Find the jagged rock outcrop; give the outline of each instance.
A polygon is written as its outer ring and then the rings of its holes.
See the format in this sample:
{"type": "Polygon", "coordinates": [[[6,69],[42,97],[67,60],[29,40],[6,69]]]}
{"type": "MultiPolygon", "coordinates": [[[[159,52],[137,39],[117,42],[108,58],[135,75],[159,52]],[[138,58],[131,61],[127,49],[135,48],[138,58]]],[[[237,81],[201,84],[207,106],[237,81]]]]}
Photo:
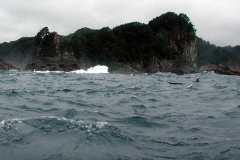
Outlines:
{"type": "Polygon", "coordinates": [[[218,66],[211,64],[207,64],[209,65],[202,66],[200,67],[199,72],[210,71],[214,71],[214,69],[218,66]]]}
{"type": "Polygon", "coordinates": [[[208,71],[214,71],[214,73],[228,75],[236,75],[240,76],[240,68],[235,66],[236,67],[231,67],[220,65],[216,66],[216,65],[209,64],[211,65],[202,66],[199,70],[199,72],[208,71]]]}
{"type": "Polygon", "coordinates": [[[240,67],[234,66],[232,66],[228,68],[231,70],[231,71],[240,73],[240,67]]]}
{"type": "Polygon", "coordinates": [[[18,68],[14,66],[13,65],[8,63],[4,61],[0,58],[0,70],[13,70],[17,69],[18,71],[18,68]]]}
{"type": "Polygon", "coordinates": [[[215,74],[216,73],[219,74],[232,75],[236,75],[240,76],[240,71],[239,73],[240,68],[238,71],[234,70],[230,70],[232,69],[226,66],[220,66],[222,65],[218,66],[214,69],[215,74]]]}
{"type": "MultiPolygon", "coordinates": [[[[43,53],[42,55],[37,55],[37,57],[28,64],[27,65],[25,69],[28,70],[34,70],[47,71],[45,70],[54,71],[69,71],[76,70],[80,68],[78,64],[79,63],[76,58],[75,58],[73,53],[66,51],[61,51],[59,45],[59,37],[56,32],[52,40],[53,48],[51,51],[51,53],[47,55],[43,53]]],[[[38,49],[41,50],[41,49],[42,48],[38,49]]]]}
{"type": "Polygon", "coordinates": [[[189,34],[193,34],[192,33],[184,32],[180,32],[180,33],[170,36],[169,39],[170,48],[173,48],[177,54],[175,59],[171,62],[173,71],[175,70],[179,71],[183,73],[191,73],[199,71],[196,64],[197,56],[196,39],[188,40],[189,34]]]}

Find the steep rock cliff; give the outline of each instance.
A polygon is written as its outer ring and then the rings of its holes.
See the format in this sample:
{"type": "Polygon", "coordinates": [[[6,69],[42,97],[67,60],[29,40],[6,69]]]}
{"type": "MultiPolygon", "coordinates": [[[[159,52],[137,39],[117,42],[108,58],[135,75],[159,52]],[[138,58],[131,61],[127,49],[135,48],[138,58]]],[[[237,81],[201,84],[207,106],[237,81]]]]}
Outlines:
{"type": "MultiPolygon", "coordinates": [[[[155,56],[151,59],[149,67],[145,69],[151,72],[160,71],[164,72],[185,73],[191,73],[197,71],[196,60],[197,56],[196,41],[196,31],[188,16],[182,13],[178,14],[172,12],[168,12],[164,14],[151,20],[148,25],[152,29],[155,43],[156,44],[153,49],[155,56]]],[[[148,66],[144,64],[143,68],[145,71],[144,66],[148,66]]],[[[145,55],[141,57],[146,57],[145,55]]],[[[141,60],[144,62],[144,59],[141,60]]]]}
{"type": "Polygon", "coordinates": [[[196,39],[191,41],[188,43],[189,42],[185,42],[184,48],[182,56],[183,63],[181,65],[181,70],[185,73],[187,73],[198,72],[197,63],[196,65],[197,56],[196,39]]]}
{"type": "Polygon", "coordinates": [[[149,73],[154,73],[158,71],[163,72],[171,72],[179,74],[190,73],[198,72],[198,69],[196,64],[197,56],[196,40],[195,39],[187,42],[184,36],[180,34],[170,38],[169,41],[169,46],[175,50],[176,52],[175,58],[168,60],[170,59],[161,59],[154,57],[152,59],[149,66],[145,71],[149,73]]]}
{"type": "Polygon", "coordinates": [[[38,52],[42,54],[37,54],[36,58],[34,59],[28,64],[27,65],[25,69],[30,70],[39,70],[44,71],[48,70],[53,71],[70,71],[74,70],[79,69],[78,61],[77,60],[72,52],[69,52],[64,50],[60,50],[59,40],[59,36],[56,32],[50,42],[51,42],[52,49],[51,47],[48,51],[47,49],[47,53],[41,52],[42,47],[40,45],[38,52]]]}

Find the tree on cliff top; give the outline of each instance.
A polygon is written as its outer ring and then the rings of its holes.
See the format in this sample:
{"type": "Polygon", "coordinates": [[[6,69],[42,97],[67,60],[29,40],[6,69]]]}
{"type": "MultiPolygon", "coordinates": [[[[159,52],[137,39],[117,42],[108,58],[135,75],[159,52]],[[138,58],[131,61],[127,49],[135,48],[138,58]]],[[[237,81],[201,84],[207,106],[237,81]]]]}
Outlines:
{"type": "Polygon", "coordinates": [[[54,36],[58,34],[55,32],[49,32],[49,31],[48,27],[45,27],[39,31],[35,37],[35,45],[37,48],[35,52],[37,53],[34,53],[38,56],[39,56],[43,57],[41,56],[51,57],[55,55],[56,49],[56,45],[54,41],[54,36]]]}
{"type": "Polygon", "coordinates": [[[43,28],[39,31],[35,37],[35,45],[37,46],[41,46],[43,39],[50,34],[48,27],[45,27],[43,28]]]}
{"type": "MultiPolygon", "coordinates": [[[[150,26],[154,33],[157,33],[162,30],[166,30],[170,33],[174,34],[182,32],[187,32],[193,34],[195,37],[195,31],[194,26],[190,21],[189,17],[185,14],[181,13],[178,15],[176,13],[172,12],[168,12],[160,16],[155,18],[148,23],[149,27],[150,26]]],[[[193,38],[195,38],[194,36],[193,38]]]]}
{"type": "Polygon", "coordinates": [[[195,34],[196,30],[195,30],[193,25],[190,21],[189,17],[185,14],[181,13],[178,16],[176,13],[172,12],[168,12],[160,16],[155,18],[148,23],[149,27],[152,29],[154,38],[154,43],[153,47],[157,56],[160,58],[174,59],[176,56],[182,59],[182,54],[184,50],[185,43],[188,42],[188,44],[191,40],[195,40],[196,35],[195,34]]]}
{"type": "Polygon", "coordinates": [[[184,37],[187,42],[191,42],[190,41],[195,39],[196,37],[196,30],[193,25],[189,18],[186,14],[180,13],[178,16],[176,13],[172,12],[168,12],[156,18],[155,18],[148,23],[155,35],[156,34],[163,32],[167,32],[167,37],[164,38],[169,39],[169,37],[178,35],[179,34],[183,34],[186,36],[184,37]]]}

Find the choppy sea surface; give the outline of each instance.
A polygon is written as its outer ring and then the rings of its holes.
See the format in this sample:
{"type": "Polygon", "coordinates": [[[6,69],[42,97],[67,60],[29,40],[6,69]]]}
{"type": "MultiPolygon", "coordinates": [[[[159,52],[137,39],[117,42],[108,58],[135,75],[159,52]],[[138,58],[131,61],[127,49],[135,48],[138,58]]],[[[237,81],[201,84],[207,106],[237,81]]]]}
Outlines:
{"type": "Polygon", "coordinates": [[[24,160],[41,159],[116,159],[239,159],[240,153],[240,76],[233,76],[219,75],[212,72],[205,72],[196,74],[178,75],[171,73],[157,73],[150,75],[144,74],[134,75],[112,74],[107,73],[106,67],[96,66],[97,70],[65,72],[0,71],[0,160],[20,159],[24,160]],[[184,83],[182,84],[169,84],[168,81],[184,83]],[[193,82],[197,77],[201,78],[199,83],[193,82]]]}

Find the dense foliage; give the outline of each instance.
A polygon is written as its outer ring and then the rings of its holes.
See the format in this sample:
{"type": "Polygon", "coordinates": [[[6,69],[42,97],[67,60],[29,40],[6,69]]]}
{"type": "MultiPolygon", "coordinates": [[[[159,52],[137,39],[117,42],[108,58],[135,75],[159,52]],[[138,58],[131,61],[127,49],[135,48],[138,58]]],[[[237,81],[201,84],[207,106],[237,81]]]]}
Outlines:
{"type": "Polygon", "coordinates": [[[54,57],[55,55],[56,45],[54,41],[54,36],[58,34],[55,32],[51,32],[50,34],[48,27],[44,27],[43,29],[39,31],[35,37],[35,52],[36,56],[47,57],[54,57]]]}
{"type": "Polygon", "coordinates": [[[233,65],[240,66],[240,45],[238,45],[234,47],[229,46],[223,47],[223,49],[231,53],[231,64],[233,65]]]}
{"type": "Polygon", "coordinates": [[[198,66],[200,66],[208,64],[212,64],[219,65],[219,64],[226,65],[233,65],[232,61],[231,63],[232,57],[232,53],[225,49],[221,47],[218,47],[212,44],[210,44],[210,42],[205,41],[202,39],[197,37],[197,42],[198,56],[197,60],[198,66]]]}

